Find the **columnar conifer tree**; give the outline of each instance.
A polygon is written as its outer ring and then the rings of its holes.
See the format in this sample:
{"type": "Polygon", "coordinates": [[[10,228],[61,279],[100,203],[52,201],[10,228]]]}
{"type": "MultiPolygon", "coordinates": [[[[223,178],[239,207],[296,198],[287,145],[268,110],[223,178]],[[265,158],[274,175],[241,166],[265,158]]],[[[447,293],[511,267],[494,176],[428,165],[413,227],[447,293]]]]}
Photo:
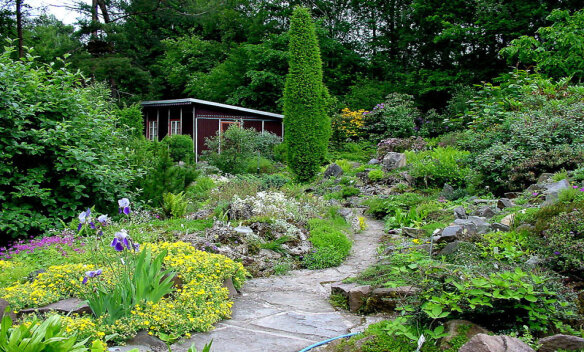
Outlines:
{"type": "Polygon", "coordinates": [[[288,162],[290,167],[299,181],[308,181],[315,176],[326,153],[330,132],[330,121],[327,115],[326,110],[328,92],[323,82],[322,62],[314,25],[309,10],[298,6],[291,17],[289,37],[289,71],[286,81],[284,94],[285,140],[288,146],[288,162]]]}

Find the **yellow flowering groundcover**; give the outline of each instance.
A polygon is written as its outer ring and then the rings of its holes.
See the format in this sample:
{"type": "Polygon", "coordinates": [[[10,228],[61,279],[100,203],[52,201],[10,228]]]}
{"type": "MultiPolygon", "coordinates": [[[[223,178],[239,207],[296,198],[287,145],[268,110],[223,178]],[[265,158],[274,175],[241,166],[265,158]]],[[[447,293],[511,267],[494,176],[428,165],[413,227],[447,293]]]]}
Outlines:
{"type": "MultiPolygon", "coordinates": [[[[184,285],[156,303],[148,302],[134,307],[130,315],[111,324],[104,324],[103,319],[90,316],[71,316],[63,317],[63,322],[67,331],[76,334],[81,338],[89,337],[117,341],[123,341],[131,337],[139,330],[147,330],[154,334],[163,333],[179,337],[195,331],[207,331],[213,328],[213,324],[230,316],[232,304],[228,296],[228,291],[223,284],[225,279],[231,278],[235,287],[240,289],[248,274],[241,264],[221,255],[196,250],[191,244],[183,242],[163,242],[146,244],[142,248],[149,248],[154,255],[167,251],[164,261],[164,266],[177,274],[184,285]]],[[[46,272],[39,274],[33,282],[18,283],[12,286],[0,289],[0,298],[6,299],[16,310],[28,307],[39,307],[69,297],[82,297],[90,290],[94,289],[95,280],[101,280],[106,286],[115,285],[114,272],[121,264],[110,264],[103,266],[103,274],[98,278],[90,280],[87,284],[83,284],[83,279],[86,272],[96,269],[95,265],[77,264],[68,264],[48,267],[46,272]]]]}

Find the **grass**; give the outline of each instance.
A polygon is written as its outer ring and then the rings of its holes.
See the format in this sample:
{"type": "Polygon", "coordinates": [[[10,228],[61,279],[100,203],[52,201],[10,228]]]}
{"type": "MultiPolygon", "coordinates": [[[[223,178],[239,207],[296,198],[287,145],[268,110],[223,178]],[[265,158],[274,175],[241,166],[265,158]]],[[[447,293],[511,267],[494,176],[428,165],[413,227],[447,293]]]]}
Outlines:
{"type": "Polygon", "coordinates": [[[310,269],[321,269],[340,265],[345,258],[349,255],[352,245],[351,239],[347,238],[346,232],[350,227],[342,217],[331,211],[328,218],[324,219],[310,219],[308,223],[310,231],[310,241],[314,247],[314,251],[304,258],[305,265],[310,269]]]}

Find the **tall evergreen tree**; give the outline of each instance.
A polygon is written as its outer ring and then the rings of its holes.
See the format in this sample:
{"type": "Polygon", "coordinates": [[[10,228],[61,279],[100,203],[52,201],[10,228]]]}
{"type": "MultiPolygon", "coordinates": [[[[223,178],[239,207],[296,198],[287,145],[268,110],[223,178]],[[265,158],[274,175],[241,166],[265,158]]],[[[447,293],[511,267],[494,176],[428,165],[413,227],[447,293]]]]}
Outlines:
{"type": "Polygon", "coordinates": [[[289,68],[284,90],[285,140],[288,146],[288,162],[290,167],[299,181],[308,181],[315,176],[326,152],[330,133],[330,122],[326,112],[328,93],[323,83],[322,62],[314,25],[309,10],[298,6],[294,11],[290,21],[289,68]]]}

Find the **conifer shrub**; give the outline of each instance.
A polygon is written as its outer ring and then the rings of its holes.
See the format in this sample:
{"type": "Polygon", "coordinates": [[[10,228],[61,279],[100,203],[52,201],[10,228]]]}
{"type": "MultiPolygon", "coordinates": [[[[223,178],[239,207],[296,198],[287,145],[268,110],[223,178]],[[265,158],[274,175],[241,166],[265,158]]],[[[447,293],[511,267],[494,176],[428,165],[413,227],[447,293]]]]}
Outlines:
{"type": "Polygon", "coordinates": [[[327,113],[327,102],[330,96],[323,83],[322,62],[314,25],[309,10],[301,7],[296,7],[292,16],[289,34],[290,38],[289,51],[290,56],[289,69],[284,92],[284,110],[286,131],[285,139],[288,149],[288,164],[298,180],[304,182],[311,180],[319,172],[319,167],[326,154],[330,133],[330,122],[327,113]]]}
{"type": "Polygon", "coordinates": [[[162,141],[168,148],[169,155],[171,159],[175,162],[179,162],[192,163],[194,160],[194,144],[192,138],[188,135],[173,135],[171,136],[166,136],[162,141]]]}

